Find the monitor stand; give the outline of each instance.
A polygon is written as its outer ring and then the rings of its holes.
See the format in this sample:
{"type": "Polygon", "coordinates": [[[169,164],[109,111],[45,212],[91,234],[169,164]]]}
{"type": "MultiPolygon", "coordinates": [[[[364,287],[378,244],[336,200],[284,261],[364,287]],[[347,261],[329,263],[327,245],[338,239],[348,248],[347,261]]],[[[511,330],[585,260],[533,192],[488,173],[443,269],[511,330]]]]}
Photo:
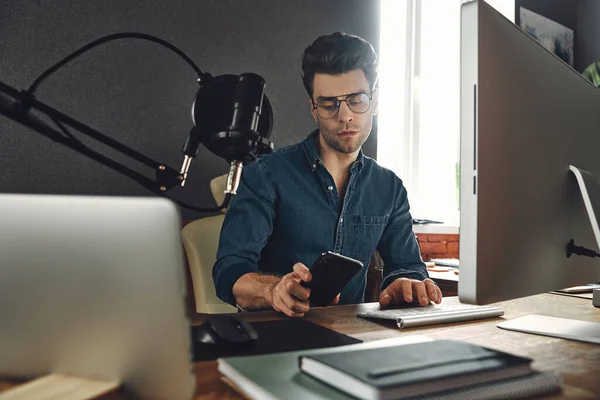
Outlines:
{"type": "Polygon", "coordinates": [[[596,177],[593,174],[586,170],[570,165],[569,169],[576,178],[589,219],[599,251],[600,251],[600,230],[598,221],[594,209],[594,205],[596,210],[600,210],[600,183],[596,177]]]}
{"type": "Polygon", "coordinates": [[[30,399],[47,400],[60,398],[62,400],[81,400],[86,399],[90,400],[104,398],[108,395],[112,394],[120,388],[121,384],[115,381],[102,381],[94,379],[60,374],[49,374],[22,384],[2,392],[0,395],[0,400],[17,400],[30,399]]]}
{"type": "MultiPolygon", "coordinates": [[[[497,325],[500,328],[515,331],[574,340],[591,343],[600,344],[600,322],[591,322],[533,314],[505,321],[497,325]]],[[[576,178],[599,251],[600,251],[600,229],[594,208],[600,211],[600,183],[593,174],[586,170],[570,165],[569,169],[576,178]]],[[[594,290],[593,305],[600,308],[600,289],[594,290]]],[[[592,257],[598,255],[595,250],[587,249],[592,257]]]]}

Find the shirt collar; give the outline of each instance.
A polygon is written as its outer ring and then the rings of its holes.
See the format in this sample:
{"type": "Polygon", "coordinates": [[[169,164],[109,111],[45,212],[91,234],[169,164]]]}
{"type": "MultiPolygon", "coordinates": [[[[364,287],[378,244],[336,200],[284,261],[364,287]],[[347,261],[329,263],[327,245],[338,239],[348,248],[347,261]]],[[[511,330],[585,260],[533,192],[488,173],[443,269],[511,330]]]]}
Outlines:
{"type": "MultiPolygon", "coordinates": [[[[312,132],[308,136],[302,143],[303,148],[308,162],[312,172],[316,170],[319,165],[323,165],[318,153],[316,146],[316,140],[318,140],[319,130],[317,129],[312,132]]],[[[360,170],[363,166],[365,157],[361,147],[357,159],[352,165],[351,170],[358,169],[360,170]]]]}

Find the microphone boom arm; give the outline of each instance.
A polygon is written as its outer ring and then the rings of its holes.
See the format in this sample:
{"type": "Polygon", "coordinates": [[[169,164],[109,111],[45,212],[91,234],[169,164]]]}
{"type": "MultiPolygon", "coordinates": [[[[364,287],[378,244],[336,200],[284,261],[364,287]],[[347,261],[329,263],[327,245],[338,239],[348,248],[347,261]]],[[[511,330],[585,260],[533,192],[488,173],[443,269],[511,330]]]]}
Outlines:
{"type": "MultiPolygon", "coordinates": [[[[20,91],[0,81],[0,113],[17,122],[98,162],[110,168],[127,176],[155,194],[169,198],[165,192],[180,184],[185,178],[180,172],[141,153],[121,143],[45,104],[37,100],[26,92],[20,91]],[[153,169],[157,175],[155,181],[91,149],[80,142],[66,136],[30,113],[30,109],[34,109],[50,117],[53,121],[63,123],[117,151],[153,169]]],[[[183,207],[202,212],[215,212],[227,207],[232,194],[227,193],[223,204],[215,208],[201,208],[186,204],[174,199],[171,199],[183,207]]]]}

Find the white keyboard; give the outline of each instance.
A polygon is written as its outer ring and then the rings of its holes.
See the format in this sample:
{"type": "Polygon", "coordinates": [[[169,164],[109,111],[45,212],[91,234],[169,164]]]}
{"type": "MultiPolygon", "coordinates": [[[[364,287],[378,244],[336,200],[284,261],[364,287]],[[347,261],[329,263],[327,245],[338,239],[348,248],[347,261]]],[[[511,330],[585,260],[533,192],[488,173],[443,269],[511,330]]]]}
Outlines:
{"type": "Polygon", "coordinates": [[[504,315],[504,310],[499,307],[470,305],[466,304],[432,305],[425,307],[421,307],[417,306],[408,308],[397,308],[360,312],[356,316],[367,318],[395,320],[399,328],[406,328],[436,324],[456,322],[496,317],[504,315]]]}

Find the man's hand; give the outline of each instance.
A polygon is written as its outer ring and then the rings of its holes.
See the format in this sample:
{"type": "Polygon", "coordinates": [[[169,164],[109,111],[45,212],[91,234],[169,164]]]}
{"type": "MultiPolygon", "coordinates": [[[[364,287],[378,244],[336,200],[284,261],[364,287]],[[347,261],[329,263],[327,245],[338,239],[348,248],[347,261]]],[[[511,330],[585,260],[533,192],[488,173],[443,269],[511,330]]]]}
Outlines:
{"type": "Polygon", "coordinates": [[[300,285],[301,281],[309,282],[313,278],[310,271],[303,263],[296,263],[293,268],[293,272],[285,275],[271,287],[271,305],[277,311],[282,312],[291,317],[302,317],[310,309],[309,300],[311,290],[300,285]]]}
{"type": "MultiPolygon", "coordinates": [[[[237,280],[232,289],[237,304],[240,308],[250,310],[257,309],[272,308],[291,317],[302,317],[309,309],[309,298],[311,291],[310,289],[300,285],[301,280],[308,282],[312,280],[312,276],[310,271],[306,266],[301,263],[296,263],[293,268],[293,272],[289,273],[282,278],[272,275],[264,275],[259,273],[253,272],[245,274],[237,280]]],[[[338,295],[331,304],[338,304],[340,295],[338,295]]]]}
{"type": "Polygon", "coordinates": [[[440,304],[442,300],[442,294],[440,289],[436,286],[432,280],[428,278],[422,281],[406,278],[398,278],[389,285],[380,295],[379,304],[383,307],[393,304],[418,302],[419,305],[426,306],[430,304],[430,301],[440,304]]]}

